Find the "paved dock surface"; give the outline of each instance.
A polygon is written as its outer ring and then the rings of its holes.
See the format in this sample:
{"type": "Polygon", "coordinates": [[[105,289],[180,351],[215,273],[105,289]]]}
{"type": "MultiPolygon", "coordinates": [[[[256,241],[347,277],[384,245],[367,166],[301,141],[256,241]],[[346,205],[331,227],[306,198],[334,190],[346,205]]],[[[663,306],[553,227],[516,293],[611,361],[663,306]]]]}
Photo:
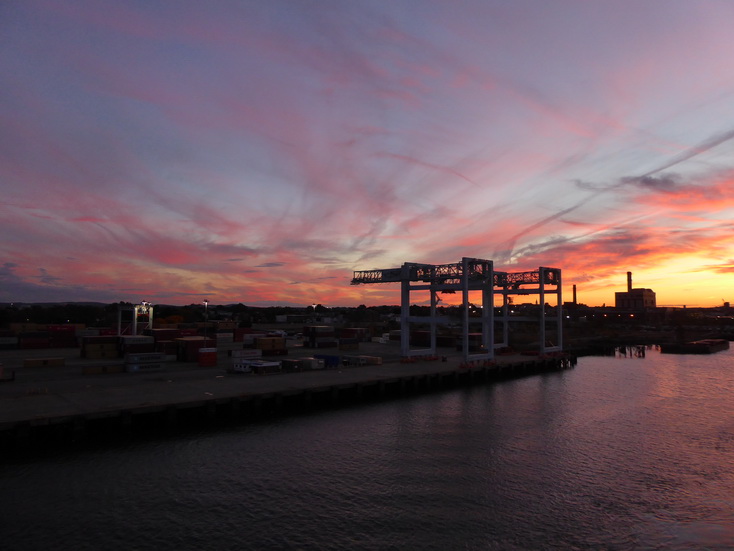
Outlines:
{"type": "MultiPolygon", "coordinates": [[[[363,386],[447,376],[466,369],[460,367],[464,360],[458,352],[451,352],[437,360],[403,363],[399,361],[399,347],[397,343],[385,344],[365,343],[356,354],[373,355],[385,358],[384,364],[314,370],[304,372],[261,375],[227,373],[231,359],[220,356],[216,367],[199,367],[196,363],[167,362],[163,371],[140,373],[108,373],[83,375],[83,369],[92,365],[122,366],[123,359],[91,360],[79,358],[79,349],[32,350],[0,350],[0,357],[7,377],[10,370],[15,370],[15,381],[0,383],[0,431],[12,431],[21,426],[31,427],[66,423],[81,419],[86,420],[100,419],[180,408],[192,408],[272,396],[285,397],[355,388],[363,386]],[[60,358],[64,358],[64,366],[23,367],[26,358],[60,358]]],[[[498,357],[497,364],[504,365],[533,361],[532,357],[498,357]]],[[[315,351],[294,349],[289,358],[312,355],[315,351]]],[[[336,355],[335,350],[323,352],[336,355]]]]}

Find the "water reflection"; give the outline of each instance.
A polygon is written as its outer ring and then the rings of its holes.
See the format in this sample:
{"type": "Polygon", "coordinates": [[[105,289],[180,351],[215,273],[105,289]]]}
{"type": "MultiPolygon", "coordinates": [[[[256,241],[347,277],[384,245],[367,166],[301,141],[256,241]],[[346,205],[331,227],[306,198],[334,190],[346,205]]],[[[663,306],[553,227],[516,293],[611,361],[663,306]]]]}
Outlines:
{"type": "Polygon", "coordinates": [[[574,370],[245,426],[210,433],[44,459],[0,470],[0,480],[7,498],[0,523],[4,535],[3,550],[53,548],[63,533],[65,547],[114,549],[275,548],[364,549],[731,549],[734,541],[734,350],[707,356],[662,355],[655,347],[646,347],[644,357],[636,347],[625,347],[622,355],[582,358],[574,370]]]}

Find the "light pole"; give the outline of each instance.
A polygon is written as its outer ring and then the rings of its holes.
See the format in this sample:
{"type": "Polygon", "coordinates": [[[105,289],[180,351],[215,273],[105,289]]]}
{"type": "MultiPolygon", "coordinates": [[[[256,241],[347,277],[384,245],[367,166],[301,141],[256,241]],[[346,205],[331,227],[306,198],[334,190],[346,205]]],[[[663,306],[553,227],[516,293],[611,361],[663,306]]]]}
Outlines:
{"type": "Polygon", "coordinates": [[[204,332],[205,340],[207,339],[208,319],[208,300],[204,300],[203,303],[205,307],[205,323],[204,332]]]}

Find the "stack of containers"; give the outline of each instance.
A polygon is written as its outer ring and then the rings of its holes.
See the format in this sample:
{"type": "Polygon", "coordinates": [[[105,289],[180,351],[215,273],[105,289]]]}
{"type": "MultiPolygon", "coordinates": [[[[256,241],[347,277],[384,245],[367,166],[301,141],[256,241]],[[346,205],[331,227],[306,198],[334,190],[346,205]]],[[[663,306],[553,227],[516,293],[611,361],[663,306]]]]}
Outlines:
{"type": "Polygon", "coordinates": [[[287,354],[287,349],[285,339],[284,337],[256,337],[254,340],[254,347],[263,351],[263,355],[283,355],[287,354]]]}
{"type": "Polygon", "coordinates": [[[214,348],[215,342],[213,339],[207,338],[200,336],[183,336],[176,339],[176,353],[177,361],[186,362],[197,362],[199,358],[199,349],[204,348],[214,348]]]}
{"type": "Polygon", "coordinates": [[[128,372],[138,372],[161,371],[164,367],[163,361],[164,359],[162,354],[153,352],[151,353],[130,353],[125,355],[125,370],[128,372]]]}
{"type": "Polygon", "coordinates": [[[18,338],[12,331],[8,330],[0,330],[0,350],[17,349],[18,347],[18,338]]]}
{"type": "Polygon", "coordinates": [[[170,327],[168,328],[156,328],[146,330],[146,334],[152,336],[154,340],[154,345],[155,351],[167,356],[176,356],[176,344],[175,339],[180,337],[180,331],[174,327],[170,327]]]}
{"type": "Polygon", "coordinates": [[[85,337],[96,336],[100,336],[100,328],[83,328],[76,330],[76,336],[80,342],[85,337]]]}
{"type": "Polygon", "coordinates": [[[11,323],[9,326],[10,331],[12,331],[14,335],[19,335],[22,333],[26,333],[38,331],[45,329],[47,327],[42,327],[35,323],[27,322],[18,322],[16,323],[11,323]]]}
{"type": "Polygon", "coordinates": [[[260,332],[253,332],[242,335],[241,341],[243,346],[246,347],[254,348],[256,339],[264,337],[267,337],[267,334],[260,332]]]}
{"type": "Polygon", "coordinates": [[[88,359],[106,359],[119,357],[119,338],[116,336],[87,336],[81,338],[81,357],[88,359]]]}
{"type": "Polygon", "coordinates": [[[21,349],[46,349],[51,348],[49,332],[47,331],[34,331],[30,332],[25,332],[20,334],[18,338],[18,347],[21,349]]]}
{"type": "Polygon", "coordinates": [[[224,344],[232,344],[234,341],[234,332],[218,332],[214,335],[218,346],[224,344]]]}
{"type": "Polygon", "coordinates": [[[262,350],[258,349],[236,349],[229,351],[232,363],[232,369],[235,371],[245,371],[248,363],[254,360],[260,360],[262,357],[262,350]]]}
{"type": "Polygon", "coordinates": [[[216,333],[215,324],[212,322],[199,322],[196,324],[197,330],[197,334],[204,336],[210,336],[216,333]]]}
{"type": "Polygon", "coordinates": [[[51,348],[76,348],[78,345],[78,341],[76,336],[77,326],[73,325],[48,325],[49,337],[49,343],[51,348]]]}
{"type": "Polygon", "coordinates": [[[354,328],[344,328],[340,329],[339,334],[339,338],[344,339],[351,338],[356,339],[360,342],[368,342],[370,339],[369,329],[360,327],[356,327],[354,328]]]}
{"type": "Polygon", "coordinates": [[[251,328],[234,328],[233,331],[233,338],[235,342],[243,342],[245,336],[252,335],[255,331],[251,328]]]}
{"type": "Polygon", "coordinates": [[[214,322],[217,332],[233,332],[237,326],[237,322],[233,321],[218,321],[214,322]]]}
{"type": "Polygon", "coordinates": [[[177,352],[175,340],[165,341],[166,340],[155,341],[155,351],[168,356],[176,356],[177,352]]]}
{"type": "Polygon", "coordinates": [[[216,339],[216,346],[220,353],[225,353],[229,356],[231,356],[231,352],[241,350],[245,347],[243,342],[235,342],[233,339],[233,333],[218,333],[215,335],[216,339]]]}
{"type": "Polygon", "coordinates": [[[160,341],[172,341],[177,338],[181,337],[181,330],[174,328],[156,328],[152,329],[146,329],[145,334],[153,337],[153,338],[156,343],[160,341]]]}
{"type": "Polygon", "coordinates": [[[335,331],[333,326],[314,326],[304,326],[304,346],[312,348],[319,348],[336,347],[338,344],[335,331]]]}
{"type": "Polygon", "coordinates": [[[154,336],[144,335],[124,335],[120,337],[119,336],[120,342],[121,355],[124,357],[130,354],[153,353],[155,352],[154,336]]]}
{"type": "Polygon", "coordinates": [[[234,334],[234,341],[243,343],[243,347],[254,347],[254,335],[251,331],[247,332],[243,332],[235,331],[234,334]]]}

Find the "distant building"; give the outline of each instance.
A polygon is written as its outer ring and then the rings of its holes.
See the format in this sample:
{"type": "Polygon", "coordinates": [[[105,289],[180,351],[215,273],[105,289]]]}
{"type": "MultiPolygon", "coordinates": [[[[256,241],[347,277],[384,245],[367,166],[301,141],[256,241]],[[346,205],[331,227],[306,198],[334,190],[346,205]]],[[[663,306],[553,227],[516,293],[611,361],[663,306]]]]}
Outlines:
{"type": "Polygon", "coordinates": [[[641,311],[650,308],[656,308],[656,295],[653,290],[644,288],[632,288],[632,273],[627,271],[627,292],[615,292],[615,308],[618,309],[632,311],[641,311]]]}

